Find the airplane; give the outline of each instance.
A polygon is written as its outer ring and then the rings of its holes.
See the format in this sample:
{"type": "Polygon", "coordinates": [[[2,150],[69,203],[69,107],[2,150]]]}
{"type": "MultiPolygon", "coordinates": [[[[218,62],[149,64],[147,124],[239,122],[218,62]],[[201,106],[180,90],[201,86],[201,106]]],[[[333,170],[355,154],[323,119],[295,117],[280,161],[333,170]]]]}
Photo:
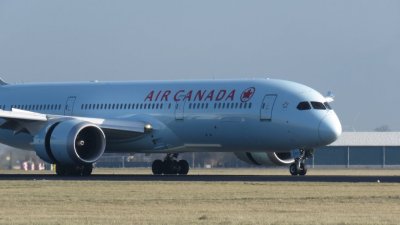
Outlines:
{"type": "Polygon", "coordinates": [[[152,164],[152,172],[156,175],[167,174],[186,175],[189,171],[189,163],[185,160],[178,160],[179,154],[186,152],[233,152],[239,159],[254,165],[265,165],[288,166],[291,175],[303,175],[307,174],[306,159],[312,157],[315,148],[333,143],[342,133],[341,124],[336,114],[329,104],[333,100],[330,96],[325,97],[315,90],[304,85],[290,81],[269,79],[228,80],[157,81],[101,82],[95,81],[68,83],[42,83],[10,84],[0,79],[0,142],[6,145],[35,152],[43,161],[56,165],[56,174],[62,176],[89,176],[92,172],[94,163],[105,153],[166,153],[164,160],[155,160],[152,164]],[[295,158],[291,152],[295,149],[299,150],[299,156],[295,158]]]}

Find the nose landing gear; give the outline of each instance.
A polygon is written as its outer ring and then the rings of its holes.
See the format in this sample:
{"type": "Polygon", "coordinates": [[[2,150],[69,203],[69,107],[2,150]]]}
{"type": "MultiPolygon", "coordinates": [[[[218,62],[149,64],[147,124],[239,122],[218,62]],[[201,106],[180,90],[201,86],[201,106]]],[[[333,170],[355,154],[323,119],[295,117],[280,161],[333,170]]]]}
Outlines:
{"type": "Polygon", "coordinates": [[[314,149],[300,149],[300,156],[295,159],[295,162],[290,165],[289,170],[290,174],[294,176],[299,175],[303,176],[306,175],[307,171],[307,168],[305,162],[308,158],[312,157],[314,152],[314,149]]]}
{"type": "Polygon", "coordinates": [[[185,160],[177,160],[178,154],[176,153],[174,154],[167,154],[167,155],[163,161],[161,160],[155,160],[152,165],[152,171],[154,175],[162,175],[160,174],[169,175],[175,174],[183,175],[187,175],[189,170],[189,165],[187,161],[185,160]]]}

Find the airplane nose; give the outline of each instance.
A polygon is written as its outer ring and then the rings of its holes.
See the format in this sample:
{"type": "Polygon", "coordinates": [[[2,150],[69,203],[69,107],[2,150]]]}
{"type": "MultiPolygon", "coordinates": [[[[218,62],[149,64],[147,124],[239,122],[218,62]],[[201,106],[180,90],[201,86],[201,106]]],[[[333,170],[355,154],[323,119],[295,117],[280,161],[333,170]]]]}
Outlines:
{"type": "Polygon", "coordinates": [[[323,145],[327,145],[335,141],[341,135],[342,131],[341,123],[340,122],[336,114],[332,111],[331,111],[320,121],[318,132],[319,130],[319,136],[320,140],[323,145]]]}

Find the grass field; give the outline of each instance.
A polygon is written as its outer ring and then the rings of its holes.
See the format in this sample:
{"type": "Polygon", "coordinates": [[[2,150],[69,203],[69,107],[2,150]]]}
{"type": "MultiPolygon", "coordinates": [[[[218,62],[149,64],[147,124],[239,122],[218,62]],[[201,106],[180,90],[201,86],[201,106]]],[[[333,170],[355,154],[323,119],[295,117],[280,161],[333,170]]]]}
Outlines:
{"type": "MultiPolygon", "coordinates": [[[[0,181],[0,224],[400,224],[400,184],[370,183],[303,183],[281,182],[262,183],[244,182],[148,182],[126,181],[58,181],[36,180],[34,181],[0,181]]],[[[331,170],[314,170],[314,173],[342,174],[346,173],[350,175],[369,171],[331,170]]],[[[386,175],[398,175],[400,171],[392,170],[372,170],[373,174],[386,175]]],[[[133,170],[97,170],[96,173],[127,173],[133,170]]],[[[257,171],[247,170],[236,170],[235,173],[244,174],[257,171]]],[[[201,174],[211,172],[211,170],[194,170],[191,172],[201,174]]],[[[275,170],[271,173],[283,173],[287,174],[287,170],[275,170]]],[[[228,171],[216,170],[215,173],[233,173],[228,171]]],[[[142,174],[148,170],[141,170],[142,174]]]]}

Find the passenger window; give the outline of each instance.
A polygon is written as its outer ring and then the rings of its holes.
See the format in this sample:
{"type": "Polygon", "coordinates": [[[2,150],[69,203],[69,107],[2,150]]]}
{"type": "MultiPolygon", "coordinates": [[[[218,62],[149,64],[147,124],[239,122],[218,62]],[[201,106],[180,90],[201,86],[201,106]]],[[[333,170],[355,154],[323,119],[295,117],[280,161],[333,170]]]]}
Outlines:
{"type": "Polygon", "coordinates": [[[308,103],[310,102],[303,101],[305,102],[301,102],[297,105],[297,109],[300,110],[310,110],[311,108],[310,104],[308,103]]]}
{"type": "Polygon", "coordinates": [[[326,108],[324,104],[320,102],[311,102],[311,104],[314,109],[321,110],[325,110],[326,108]]]}

